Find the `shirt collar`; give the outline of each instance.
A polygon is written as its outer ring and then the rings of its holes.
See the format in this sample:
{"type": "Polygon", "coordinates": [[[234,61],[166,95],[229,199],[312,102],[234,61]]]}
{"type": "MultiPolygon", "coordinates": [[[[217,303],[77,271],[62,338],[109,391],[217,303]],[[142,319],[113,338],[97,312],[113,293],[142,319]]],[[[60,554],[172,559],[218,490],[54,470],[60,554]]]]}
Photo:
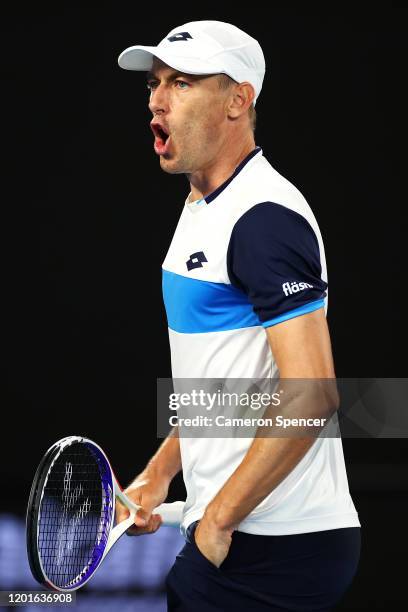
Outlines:
{"type": "Polygon", "coordinates": [[[212,192],[203,198],[193,203],[188,202],[189,195],[186,202],[189,204],[194,204],[197,202],[202,202],[202,200],[207,204],[211,203],[216,197],[221,194],[224,190],[236,177],[253,157],[263,150],[258,145],[239,163],[232,175],[227,179],[218,187],[212,192]]]}
{"type": "Polygon", "coordinates": [[[236,168],[232,175],[223,183],[211,193],[204,198],[207,204],[211,203],[234,179],[242,170],[246,165],[258,152],[262,152],[261,147],[257,146],[256,145],[255,149],[250,152],[240,163],[236,168]]]}

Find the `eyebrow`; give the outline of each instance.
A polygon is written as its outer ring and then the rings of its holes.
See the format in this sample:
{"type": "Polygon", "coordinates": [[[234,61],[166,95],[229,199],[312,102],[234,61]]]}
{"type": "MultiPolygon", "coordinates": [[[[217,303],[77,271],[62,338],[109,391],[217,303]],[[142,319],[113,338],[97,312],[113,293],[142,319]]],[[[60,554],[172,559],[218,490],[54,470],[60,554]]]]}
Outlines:
{"type": "MultiPolygon", "coordinates": [[[[199,80],[202,75],[194,75],[181,72],[177,71],[172,71],[169,75],[166,80],[170,82],[181,76],[182,77],[186,77],[192,80],[199,80]]],[[[147,82],[151,80],[160,80],[158,76],[154,73],[150,71],[146,73],[146,78],[147,82]]]]}

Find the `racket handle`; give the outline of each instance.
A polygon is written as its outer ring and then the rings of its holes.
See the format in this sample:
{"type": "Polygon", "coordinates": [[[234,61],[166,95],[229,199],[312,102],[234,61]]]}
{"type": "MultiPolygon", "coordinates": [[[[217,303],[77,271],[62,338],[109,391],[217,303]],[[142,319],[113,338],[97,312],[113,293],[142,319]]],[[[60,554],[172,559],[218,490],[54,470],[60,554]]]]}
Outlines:
{"type": "MultiPolygon", "coordinates": [[[[181,523],[183,509],[186,502],[178,501],[171,503],[164,503],[154,509],[153,513],[161,515],[164,525],[168,526],[179,527],[181,523]]],[[[140,507],[133,504],[136,508],[130,509],[130,516],[114,527],[110,534],[108,543],[103,555],[105,556],[112,547],[125,532],[129,528],[134,524],[135,509],[140,507]]],[[[130,501],[127,497],[122,494],[124,501],[130,501]]]]}
{"type": "MultiPolygon", "coordinates": [[[[163,503],[154,509],[153,512],[161,515],[164,525],[177,527],[180,526],[185,502],[181,501],[177,501],[172,503],[163,503]]],[[[125,495],[125,494],[120,488],[116,480],[114,481],[115,487],[115,492],[116,496],[129,510],[130,514],[129,518],[134,517],[137,512],[140,508],[140,506],[136,504],[125,495]]]]}
{"type": "Polygon", "coordinates": [[[154,509],[153,513],[161,515],[164,525],[177,527],[180,526],[184,506],[186,502],[179,501],[171,503],[164,503],[154,509]]]}
{"type": "Polygon", "coordinates": [[[109,536],[108,542],[104,551],[103,556],[105,557],[108,552],[117,541],[125,532],[129,528],[134,524],[134,512],[133,514],[115,526],[112,530],[109,536]]]}

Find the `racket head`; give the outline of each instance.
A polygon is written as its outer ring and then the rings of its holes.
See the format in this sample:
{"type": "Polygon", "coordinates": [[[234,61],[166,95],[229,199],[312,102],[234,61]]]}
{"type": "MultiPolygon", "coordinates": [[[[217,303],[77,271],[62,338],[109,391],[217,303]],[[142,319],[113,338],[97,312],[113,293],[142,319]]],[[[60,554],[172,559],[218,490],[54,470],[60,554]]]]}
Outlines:
{"type": "Polygon", "coordinates": [[[43,585],[53,590],[69,592],[82,587],[91,577],[102,561],[114,520],[115,496],[114,476],[108,460],[102,449],[89,439],[79,436],[70,436],[60,440],[48,449],[37,468],[30,494],[27,511],[27,551],[30,567],[34,578],[43,585]]]}

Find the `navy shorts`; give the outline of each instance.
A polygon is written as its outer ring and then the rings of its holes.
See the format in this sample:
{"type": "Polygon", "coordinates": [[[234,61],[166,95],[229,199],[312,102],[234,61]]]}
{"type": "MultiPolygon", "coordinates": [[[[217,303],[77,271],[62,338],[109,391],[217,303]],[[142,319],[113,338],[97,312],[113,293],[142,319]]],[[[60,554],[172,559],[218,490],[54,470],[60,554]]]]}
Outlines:
{"type": "Polygon", "coordinates": [[[357,570],[360,554],[360,528],[356,527],[282,536],[261,536],[235,531],[232,536],[232,543],[227,557],[218,569],[200,551],[195,543],[194,534],[198,520],[187,529],[187,541],[175,560],[166,580],[168,612],[213,612],[217,611],[252,612],[294,611],[327,612],[337,604],[351,583],[357,570]]]}

